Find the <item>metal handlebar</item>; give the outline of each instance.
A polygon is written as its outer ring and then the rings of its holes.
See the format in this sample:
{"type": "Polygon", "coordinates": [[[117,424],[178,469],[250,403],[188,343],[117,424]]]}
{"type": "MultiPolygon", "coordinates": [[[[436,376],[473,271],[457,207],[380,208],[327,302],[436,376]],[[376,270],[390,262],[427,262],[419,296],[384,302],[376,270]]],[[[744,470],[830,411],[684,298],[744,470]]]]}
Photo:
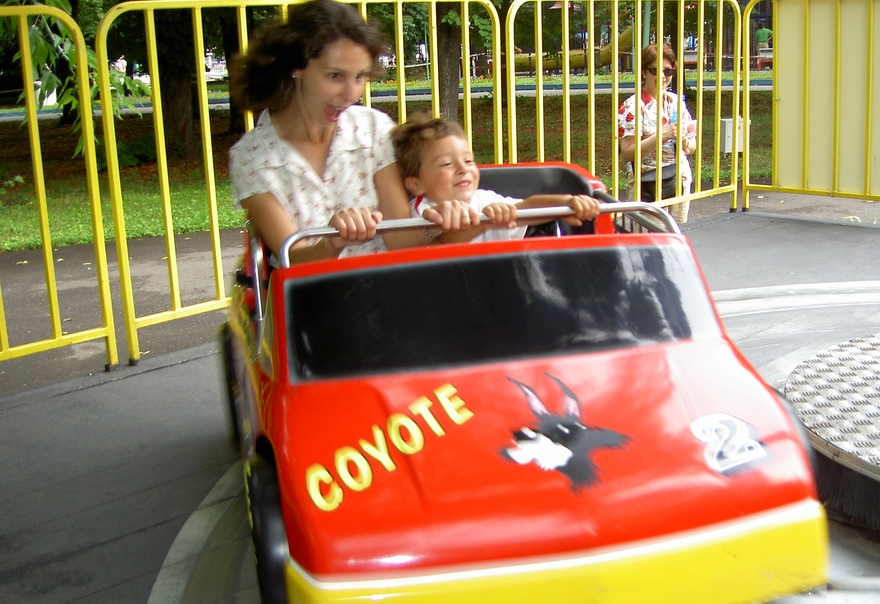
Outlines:
{"type": "MultiPolygon", "coordinates": [[[[650,225],[651,227],[662,226],[666,228],[665,232],[680,234],[681,232],[677,224],[670,214],[664,209],[645,202],[618,202],[608,194],[596,191],[593,196],[609,203],[600,203],[600,214],[615,213],[647,213],[660,220],[661,225],[650,225]]],[[[337,228],[329,227],[302,229],[292,234],[285,239],[280,249],[280,265],[285,268],[290,266],[289,253],[291,248],[302,239],[326,236],[334,236],[338,234],[337,228]]],[[[377,226],[377,234],[388,231],[439,228],[436,224],[421,217],[381,221],[377,226]]],[[[517,209],[517,220],[522,220],[542,218],[552,219],[572,216],[575,212],[567,206],[517,209]]],[[[492,221],[484,214],[479,214],[480,224],[490,223],[492,221]]]]}

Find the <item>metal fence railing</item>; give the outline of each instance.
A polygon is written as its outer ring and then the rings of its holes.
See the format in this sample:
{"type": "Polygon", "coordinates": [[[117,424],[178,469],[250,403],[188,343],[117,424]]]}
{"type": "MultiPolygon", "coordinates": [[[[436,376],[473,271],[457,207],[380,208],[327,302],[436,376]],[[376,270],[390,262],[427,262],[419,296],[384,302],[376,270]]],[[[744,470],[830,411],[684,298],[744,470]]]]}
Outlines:
{"type": "MultiPolygon", "coordinates": [[[[690,162],[695,176],[693,193],[659,201],[660,206],[729,194],[731,210],[737,209],[740,172],[747,207],[748,193],[761,187],[878,197],[874,140],[880,140],[880,120],[873,119],[878,98],[871,27],[852,36],[863,47],[857,60],[861,101],[856,112],[862,127],[850,149],[852,99],[848,97],[843,57],[853,57],[852,44],[841,31],[854,32],[854,18],[872,24],[874,0],[857,0],[862,13],[854,17],[850,5],[820,22],[830,35],[806,37],[807,28],[817,29],[820,17],[807,15],[776,28],[772,67],[774,96],[773,183],[759,186],[749,178],[754,139],[750,130],[753,52],[748,24],[757,0],[743,8],[732,0],[713,2],[582,0],[554,3],[514,0],[501,13],[492,0],[469,0],[457,5],[456,19],[442,17],[443,6],[432,0],[366,0],[355,3],[363,15],[392,20],[386,83],[369,85],[363,103],[383,109],[402,122],[415,110],[442,111],[441,64],[440,29],[459,22],[461,56],[450,63],[461,76],[456,114],[483,163],[562,161],[580,164],[602,179],[616,198],[627,197],[619,146],[617,111],[624,99],[641,91],[639,50],[648,42],[667,41],[679,55],[674,87],[696,120],[698,147],[690,162]],[[833,84],[827,102],[809,77],[822,52],[828,55],[821,71],[833,84]],[[799,95],[791,95],[790,85],[779,82],[782,65],[797,64],[799,95]],[[722,140],[726,125],[736,122],[741,113],[745,127],[728,129],[729,140],[722,140]],[[796,161],[791,160],[790,131],[796,133],[796,161]],[[814,114],[823,111],[827,124],[817,126],[814,114]],[[834,167],[826,179],[823,158],[834,167]],[[776,102],[786,104],[785,115],[780,115],[776,102]],[[781,121],[795,126],[779,131],[781,121]]],[[[95,153],[90,89],[95,83],[102,109],[100,121],[107,166],[106,189],[118,259],[118,283],[129,361],[140,359],[139,331],[144,327],[220,309],[228,304],[217,209],[232,202],[219,192],[208,87],[225,73],[228,61],[204,26],[222,9],[231,15],[236,47],[246,49],[257,13],[286,18],[286,6],[267,0],[147,0],[119,3],[108,10],[96,30],[94,82],[89,82],[84,38],[71,17],[51,6],[0,6],[0,19],[17,20],[23,68],[31,64],[29,30],[38,17],[56,20],[71,35],[76,47],[79,104],[82,109],[83,159],[88,187],[95,254],[94,276],[101,316],[98,326],[72,330],[62,323],[49,220],[53,208],[45,190],[33,73],[24,73],[27,140],[33,157],[35,204],[40,220],[50,335],[29,342],[24,334],[13,334],[16,312],[34,312],[33,300],[23,301],[0,289],[0,361],[92,339],[104,339],[108,366],[118,363],[95,153]],[[140,307],[130,258],[125,186],[113,110],[112,46],[116,29],[124,18],[142,23],[144,65],[151,92],[149,119],[155,143],[159,210],[163,217],[168,297],[167,308],[140,307]],[[176,243],[175,194],[168,158],[173,152],[165,135],[167,121],[176,108],[164,107],[162,91],[167,78],[159,59],[162,32],[156,21],[172,11],[187,15],[189,45],[185,59],[191,67],[196,132],[199,140],[209,235],[204,255],[209,258],[213,294],[196,300],[184,295],[176,243]]],[[[774,0],[774,11],[802,9],[807,4],[790,0],[774,0]]],[[[245,115],[246,127],[253,127],[253,116],[245,115]]]]}
{"type": "Polygon", "coordinates": [[[92,340],[103,339],[107,368],[115,366],[119,362],[110,291],[110,282],[105,244],[99,187],[87,63],[87,48],[82,34],[71,16],[56,8],[37,5],[33,6],[0,6],[0,19],[14,20],[17,24],[18,46],[21,57],[25,120],[30,151],[34,194],[33,205],[38,216],[46,297],[44,312],[38,300],[22,298],[19,291],[0,291],[0,361],[11,359],[92,340]],[[81,116],[80,122],[83,144],[82,156],[89,200],[90,215],[81,218],[89,223],[94,244],[93,281],[99,313],[93,326],[74,326],[62,316],[62,302],[55,266],[62,258],[56,258],[50,226],[51,209],[47,199],[46,177],[41,150],[40,123],[37,118],[38,102],[33,82],[39,80],[32,67],[31,27],[36,19],[65,30],[74,46],[76,85],[81,116]],[[25,313],[32,316],[46,313],[47,323],[45,331],[37,334],[29,333],[17,327],[22,323],[17,317],[25,313]],[[16,304],[7,304],[12,299],[16,304]]]}
{"type": "MultiPolygon", "coordinates": [[[[743,176],[743,204],[747,209],[750,195],[768,190],[804,194],[845,197],[870,201],[880,201],[880,164],[877,160],[880,141],[880,64],[876,59],[876,26],[880,10],[876,0],[863,0],[844,3],[773,0],[774,19],[772,53],[773,67],[773,120],[768,127],[773,129],[772,179],[768,182],[757,181],[751,177],[754,126],[744,132],[743,176]]],[[[751,94],[743,96],[744,124],[753,118],[751,94]]],[[[753,0],[743,7],[743,20],[750,21],[760,3],[753,0]]],[[[745,56],[755,54],[750,36],[743,35],[745,56]]],[[[746,92],[751,90],[748,71],[744,83],[746,92]]]]}

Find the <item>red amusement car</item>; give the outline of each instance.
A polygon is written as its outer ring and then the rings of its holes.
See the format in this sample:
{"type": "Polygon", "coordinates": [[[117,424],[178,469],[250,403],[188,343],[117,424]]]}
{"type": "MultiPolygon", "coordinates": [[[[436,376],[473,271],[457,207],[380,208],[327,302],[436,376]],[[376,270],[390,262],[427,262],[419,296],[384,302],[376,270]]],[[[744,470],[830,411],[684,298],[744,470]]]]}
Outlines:
{"type": "MultiPolygon", "coordinates": [[[[260,246],[252,248],[256,276],[246,271],[236,290],[223,341],[236,435],[245,456],[247,490],[261,593],[266,602],[560,602],[763,602],[825,583],[828,540],[824,513],[816,495],[809,452],[785,400],[764,382],[725,335],[688,241],[665,212],[642,203],[605,204],[603,213],[629,217],[649,228],[623,233],[600,216],[592,234],[422,248],[275,268],[267,279],[260,246]]],[[[521,187],[593,188],[577,168],[556,165],[485,169],[483,184],[513,195],[521,187]]]]}

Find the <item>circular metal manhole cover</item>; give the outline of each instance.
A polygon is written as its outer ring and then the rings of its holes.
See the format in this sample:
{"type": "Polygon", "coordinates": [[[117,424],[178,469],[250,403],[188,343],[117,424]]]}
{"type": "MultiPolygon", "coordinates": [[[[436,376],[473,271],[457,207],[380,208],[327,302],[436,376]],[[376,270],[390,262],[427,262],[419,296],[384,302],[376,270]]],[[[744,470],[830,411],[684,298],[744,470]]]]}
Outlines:
{"type": "Polygon", "coordinates": [[[832,456],[840,456],[863,471],[880,478],[880,333],[851,340],[822,351],[798,365],[788,378],[785,385],[785,394],[808,430],[822,441],[819,445],[832,456]]]}

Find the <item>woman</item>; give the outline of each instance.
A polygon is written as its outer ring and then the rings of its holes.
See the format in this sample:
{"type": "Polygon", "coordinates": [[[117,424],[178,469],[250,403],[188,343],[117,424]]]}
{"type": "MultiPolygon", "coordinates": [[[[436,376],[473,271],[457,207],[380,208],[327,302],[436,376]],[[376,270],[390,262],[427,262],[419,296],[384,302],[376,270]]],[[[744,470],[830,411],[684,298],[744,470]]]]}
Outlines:
{"type": "MultiPolygon", "coordinates": [[[[234,196],[268,247],[277,253],[286,237],[301,228],[334,226],[340,235],[301,242],[290,251],[291,262],[376,252],[386,249],[429,244],[433,237],[424,231],[403,231],[376,238],[376,224],[384,218],[409,218],[408,198],[395,160],[389,134],[394,122],[384,113],[357,105],[369,78],[380,73],[379,58],[385,49],[378,31],[363,20],[354,7],[330,0],[316,0],[290,7],[288,21],[263,29],[234,67],[230,88],[239,107],[261,113],[256,127],[241,138],[230,150],[230,174],[234,196]]],[[[427,217],[447,232],[454,232],[478,219],[466,204],[449,202],[427,217]]]]}
{"type": "MultiPolygon", "coordinates": [[[[681,195],[690,194],[693,177],[687,157],[696,150],[696,124],[682,101],[680,109],[677,95],[667,90],[676,69],[676,57],[671,48],[665,44],[659,57],[656,45],[650,45],[642,50],[642,94],[638,104],[640,130],[641,138],[640,143],[641,163],[640,178],[641,200],[651,202],[656,200],[656,186],[661,186],[661,198],[676,197],[675,169],[677,160],[681,177],[681,195]],[[656,159],[658,96],[662,99],[660,104],[662,153],[659,171],[656,159]],[[681,122],[681,141],[677,146],[678,122],[681,122]]],[[[633,198],[635,174],[633,166],[636,147],[635,128],[636,94],[622,104],[619,110],[618,120],[621,156],[627,164],[628,191],[633,198]]],[[[690,201],[672,205],[668,210],[679,223],[686,223],[690,201]]]]}

